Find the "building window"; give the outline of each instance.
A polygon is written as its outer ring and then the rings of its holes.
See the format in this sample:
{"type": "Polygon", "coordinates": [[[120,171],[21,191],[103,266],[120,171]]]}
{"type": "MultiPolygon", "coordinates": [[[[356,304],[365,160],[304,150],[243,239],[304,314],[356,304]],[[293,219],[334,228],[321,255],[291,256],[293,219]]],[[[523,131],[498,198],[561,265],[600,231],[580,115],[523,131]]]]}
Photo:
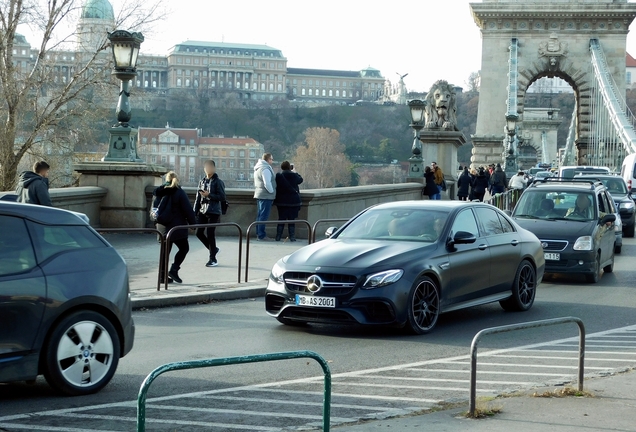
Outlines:
{"type": "Polygon", "coordinates": [[[322,91],[322,96],[326,96],[326,91],[324,88],[322,91]]]}
{"type": "Polygon", "coordinates": [[[243,169],[244,167],[244,162],[242,161],[240,162],[239,163],[239,168],[243,169]]]}
{"type": "Polygon", "coordinates": [[[168,161],[167,160],[166,156],[161,156],[161,163],[164,164],[168,161]]]}
{"type": "Polygon", "coordinates": [[[177,84],[175,84],[179,87],[182,86],[182,82],[181,78],[178,78],[177,80],[177,84]]]}
{"type": "Polygon", "coordinates": [[[181,145],[180,151],[181,153],[185,153],[186,151],[186,147],[182,146],[181,145]]]}
{"type": "Polygon", "coordinates": [[[333,90],[330,89],[329,92],[329,96],[332,97],[333,95],[333,90]]]}
{"type": "Polygon", "coordinates": [[[311,96],[313,95],[313,89],[309,88],[311,89],[308,89],[308,95],[311,96]]]}
{"type": "Polygon", "coordinates": [[[190,153],[195,154],[196,152],[196,151],[195,147],[190,147],[190,153]]]}
{"type": "Polygon", "coordinates": [[[151,163],[154,163],[152,164],[156,163],[157,159],[157,157],[155,156],[151,156],[151,163]]]}
{"type": "Polygon", "coordinates": [[[151,152],[153,153],[157,153],[157,147],[156,145],[152,145],[151,148],[151,152]]]}
{"type": "Polygon", "coordinates": [[[229,162],[229,166],[230,168],[234,168],[235,165],[234,160],[230,160],[229,162]]]}
{"type": "Polygon", "coordinates": [[[161,147],[161,151],[162,153],[166,153],[167,151],[167,147],[166,145],[162,145],[161,147]]]}
{"type": "Polygon", "coordinates": [[[301,95],[304,96],[305,96],[306,92],[306,90],[307,89],[303,88],[301,90],[301,95]]]}
{"type": "Polygon", "coordinates": [[[176,151],[176,146],[170,146],[170,153],[175,153],[176,151]]]}
{"type": "Polygon", "coordinates": [[[147,137],[143,137],[142,139],[142,143],[145,144],[147,143],[147,137]]]}
{"type": "Polygon", "coordinates": [[[229,153],[230,157],[234,157],[235,155],[235,151],[233,150],[232,149],[229,153]]]}
{"type": "Polygon", "coordinates": [[[627,84],[631,84],[632,82],[632,76],[630,71],[627,71],[626,74],[626,82],[627,84]]]}
{"type": "Polygon", "coordinates": [[[244,150],[240,150],[239,153],[239,157],[244,158],[245,156],[245,152],[244,150]]]}
{"type": "Polygon", "coordinates": [[[340,91],[338,90],[336,90],[335,96],[338,97],[340,97],[340,91]]]}
{"type": "Polygon", "coordinates": [[[250,158],[254,158],[255,156],[255,152],[254,150],[250,150],[249,156],[250,158]]]}

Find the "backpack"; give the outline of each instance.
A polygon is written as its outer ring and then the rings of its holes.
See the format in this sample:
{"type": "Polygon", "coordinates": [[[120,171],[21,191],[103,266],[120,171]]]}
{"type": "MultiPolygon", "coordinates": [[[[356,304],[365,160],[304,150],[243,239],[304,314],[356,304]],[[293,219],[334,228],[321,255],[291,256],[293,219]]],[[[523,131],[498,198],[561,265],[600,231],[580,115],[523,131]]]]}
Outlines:
{"type": "Polygon", "coordinates": [[[157,207],[152,207],[150,214],[150,219],[158,224],[166,226],[170,224],[174,218],[174,215],[172,207],[172,195],[165,195],[160,201],[157,207]]]}

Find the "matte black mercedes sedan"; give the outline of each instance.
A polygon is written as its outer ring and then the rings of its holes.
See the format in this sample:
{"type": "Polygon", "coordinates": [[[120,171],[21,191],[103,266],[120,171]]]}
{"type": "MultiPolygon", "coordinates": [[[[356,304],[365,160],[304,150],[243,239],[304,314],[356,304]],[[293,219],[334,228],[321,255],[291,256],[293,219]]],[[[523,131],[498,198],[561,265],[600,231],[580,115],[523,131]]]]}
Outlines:
{"type": "Polygon", "coordinates": [[[542,247],[536,236],[520,227],[501,211],[487,204],[452,201],[413,201],[382,204],[366,209],[333,233],[330,238],[307,246],[280,260],[272,269],[266,293],[266,312],[284,324],[319,323],[397,325],[419,335],[433,330],[441,313],[497,301],[507,310],[526,311],[533,305],[537,287],[543,276],[545,264],[542,247]]]}
{"type": "Polygon", "coordinates": [[[93,393],[103,388],[115,373],[119,360],[133,348],[134,330],[129,292],[127,266],[122,257],[96,232],[89,226],[84,215],[49,207],[0,201],[0,382],[31,381],[42,373],[50,385],[65,394],[78,395],[93,393]]]}

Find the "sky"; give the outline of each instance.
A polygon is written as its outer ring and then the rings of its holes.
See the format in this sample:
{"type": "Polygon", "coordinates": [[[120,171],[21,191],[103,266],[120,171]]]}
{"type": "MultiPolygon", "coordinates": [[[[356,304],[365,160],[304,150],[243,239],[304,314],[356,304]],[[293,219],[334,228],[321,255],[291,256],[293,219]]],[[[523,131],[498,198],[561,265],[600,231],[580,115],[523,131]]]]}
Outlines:
{"type": "MultiPolygon", "coordinates": [[[[468,0],[398,0],[394,2],[383,0],[322,0],[309,2],[305,0],[242,0],[238,1],[208,0],[163,0],[168,15],[150,30],[144,32],[146,38],[141,48],[143,53],[164,54],[174,45],[187,40],[263,44],[279,49],[288,60],[288,67],[349,70],[358,70],[371,66],[381,71],[384,77],[395,83],[399,78],[397,73],[408,74],[404,82],[409,90],[426,92],[437,79],[443,79],[465,88],[469,73],[480,70],[481,56],[481,35],[472,18],[468,0]]],[[[628,35],[627,50],[636,56],[636,23],[630,27],[634,33],[628,35]]],[[[28,28],[20,28],[31,44],[35,44],[28,28]]],[[[124,0],[111,0],[116,14],[124,0]]]]}

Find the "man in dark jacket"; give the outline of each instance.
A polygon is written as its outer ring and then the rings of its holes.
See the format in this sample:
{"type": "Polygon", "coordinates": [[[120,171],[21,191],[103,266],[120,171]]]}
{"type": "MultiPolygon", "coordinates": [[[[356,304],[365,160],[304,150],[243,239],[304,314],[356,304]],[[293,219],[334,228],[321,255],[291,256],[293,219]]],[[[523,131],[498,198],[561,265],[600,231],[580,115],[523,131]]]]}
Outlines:
{"type": "Polygon", "coordinates": [[[480,167],[477,175],[473,181],[472,187],[473,187],[474,198],[480,201],[483,201],[484,196],[487,189],[489,185],[489,181],[486,172],[483,167],[480,167]]]}
{"type": "MultiPolygon", "coordinates": [[[[205,178],[204,176],[199,183],[198,190],[194,206],[194,211],[196,215],[198,224],[210,224],[219,223],[222,212],[221,207],[221,202],[226,200],[225,189],[225,185],[215,172],[215,161],[209,160],[204,163],[205,178]]],[[[209,251],[209,259],[206,264],[206,267],[214,267],[218,265],[216,254],[220,251],[216,246],[215,231],[216,227],[209,227],[207,228],[198,228],[196,232],[197,237],[209,251]]]]}
{"type": "MultiPolygon", "coordinates": [[[[303,178],[297,173],[292,170],[292,166],[288,161],[284,161],[281,165],[282,172],[276,174],[275,178],[277,187],[274,203],[277,207],[279,220],[292,220],[297,219],[302,202],[300,197],[299,184],[303,183],[303,178]]],[[[288,224],[289,241],[296,242],[295,233],[295,224],[288,224]]],[[[275,240],[280,242],[284,229],[284,224],[278,224],[275,240]]]]}
{"type": "Polygon", "coordinates": [[[53,206],[51,200],[49,193],[49,185],[48,178],[50,167],[45,161],[39,161],[34,164],[33,171],[25,171],[20,174],[18,185],[16,189],[17,199],[18,202],[49,206],[53,206]]]}
{"type": "Polygon", "coordinates": [[[500,164],[498,163],[493,173],[490,178],[491,192],[492,196],[498,193],[503,193],[505,190],[508,184],[505,172],[503,170],[500,164]]]}
{"type": "Polygon", "coordinates": [[[458,196],[459,200],[465,201],[468,199],[471,182],[471,177],[467,167],[464,167],[462,172],[458,179],[457,186],[458,184],[458,196]]]}

